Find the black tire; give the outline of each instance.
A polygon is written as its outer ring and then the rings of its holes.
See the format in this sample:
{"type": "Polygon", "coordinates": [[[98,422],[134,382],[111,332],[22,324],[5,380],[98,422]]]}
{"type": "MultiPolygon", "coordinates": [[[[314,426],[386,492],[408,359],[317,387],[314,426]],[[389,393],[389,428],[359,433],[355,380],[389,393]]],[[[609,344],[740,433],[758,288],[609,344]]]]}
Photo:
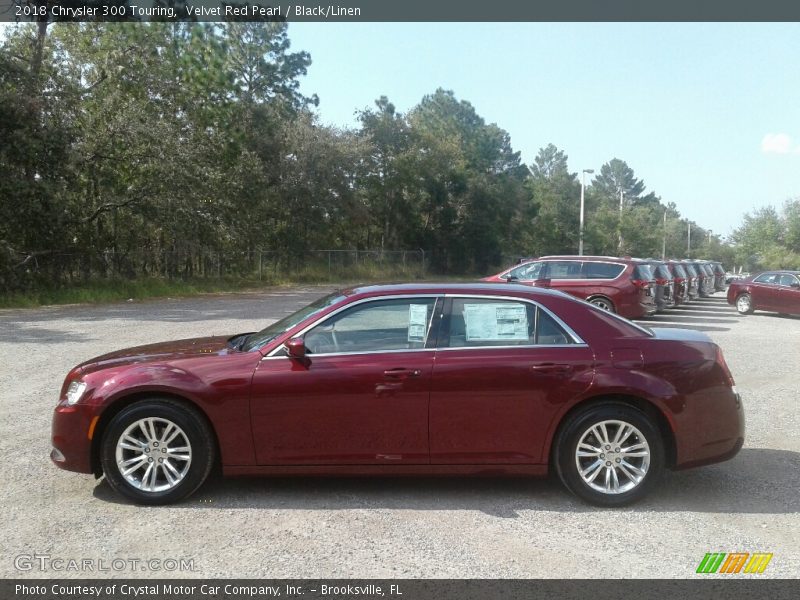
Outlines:
{"type": "Polygon", "coordinates": [[[754,310],[752,302],[752,296],[747,293],[743,293],[736,297],[736,307],[739,314],[746,315],[752,314],[754,310]]]}
{"type": "MultiPolygon", "coordinates": [[[[115,416],[104,430],[100,450],[100,461],[106,480],[115,491],[138,504],[159,505],[174,503],[191,495],[205,482],[214,464],[215,448],[213,433],[203,417],[185,404],[169,399],[154,398],[137,402],[127,407],[115,416]],[[163,434],[169,422],[181,430],[179,440],[188,441],[190,460],[180,459],[174,461],[175,465],[184,464],[185,471],[175,484],[166,480],[166,465],[155,469],[157,478],[161,468],[161,479],[153,478],[151,487],[155,488],[157,481],[162,481],[161,487],[174,486],[169,488],[151,491],[139,489],[122,474],[117,459],[117,443],[128,428],[140,421],[150,417],[163,434]]],[[[146,454],[141,450],[129,453],[133,456],[141,456],[151,463],[161,454],[146,454]]],[[[130,476],[139,479],[141,484],[145,476],[137,474],[148,465],[144,461],[140,470],[130,476]]],[[[167,452],[162,440],[161,452],[167,452]]],[[[140,432],[134,428],[134,433],[140,432]]]]}
{"type": "Polygon", "coordinates": [[[612,313],[616,313],[616,309],[613,302],[609,299],[603,296],[595,296],[597,297],[590,298],[589,302],[597,307],[612,313]]]}
{"type": "MultiPolygon", "coordinates": [[[[590,406],[573,414],[563,424],[555,440],[553,462],[560,479],[568,490],[589,503],[605,507],[615,507],[630,504],[639,500],[649,493],[657,483],[663,473],[665,465],[664,444],[657,426],[646,413],[625,403],[610,401],[590,406]],[[581,439],[595,441],[594,437],[584,438],[594,426],[609,421],[618,421],[633,427],[637,430],[630,440],[636,445],[640,444],[639,435],[643,436],[649,450],[649,465],[644,469],[644,458],[622,458],[622,467],[612,469],[601,463],[606,458],[605,452],[596,458],[578,458],[576,453],[581,439]],[[601,465],[596,469],[598,474],[614,471],[615,475],[610,477],[611,482],[615,477],[619,486],[619,491],[612,493],[597,490],[584,480],[579,470],[578,461],[586,461],[582,466],[600,461],[601,465]],[[621,470],[632,472],[626,468],[633,463],[638,470],[641,466],[646,474],[636,483],[621,470]],[[633,486],[626,490],[627,485],[633,486]]],[[[615,462],[619,462],[612,443],[608,458],[615,462]]],[[[606,428],[610,437],[616,432],[615,425],[607,424],[606,428]]],[[[586,475],[594,474],[594,469],[586,475]]]]}

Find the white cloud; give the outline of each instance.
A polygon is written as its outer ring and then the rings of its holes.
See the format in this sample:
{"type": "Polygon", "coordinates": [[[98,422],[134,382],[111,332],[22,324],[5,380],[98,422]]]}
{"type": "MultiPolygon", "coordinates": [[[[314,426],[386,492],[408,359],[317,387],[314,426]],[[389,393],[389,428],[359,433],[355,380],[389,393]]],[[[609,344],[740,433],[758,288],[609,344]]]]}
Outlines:
{"type": "Polygon", "coordinates": [[[788,154],[793,152],[796,153],[800,152],[800,144],[796,148],[794,145],[791,137],[785,133],[768,133],[763,137],[761,144],[761,149],[764,154],[788,154]]]}

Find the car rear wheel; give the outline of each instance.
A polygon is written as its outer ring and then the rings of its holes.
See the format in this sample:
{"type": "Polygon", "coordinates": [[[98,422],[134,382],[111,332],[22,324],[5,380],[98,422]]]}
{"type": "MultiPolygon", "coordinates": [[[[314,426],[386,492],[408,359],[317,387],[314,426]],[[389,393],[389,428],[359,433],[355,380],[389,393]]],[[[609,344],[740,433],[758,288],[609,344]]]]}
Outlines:
{"type": "Polygon", "coordinates": [[[743,315],[747,314],[751,314],[753,312],[752,299],[751,294],[744,293],[737,297],[736,303],[736,307],[738,312],[743,315]]]}
{"type": "Polygon", "coordinates": [[[172,503],[185,498],[198,489],[209,475],[214,459],[213,435],[204,419],[198,414],[181,403],[165,399],[140,401],[124,409],[112,419],[104,433],[101,448],[101,464],[107,480],[114,490],[137,503],[153,505],[172,503]]]}
{"type": "Polygon", "coordinates": [[[602,309],[612,313],[616,313],[614,305],[609,298],[601,297],[590,298],[589,302],[595,306],[602,309]]]}
{"type": "Polygon", "coordinates": [[[646,413],[626,404],[613,402],[594,405],[573,415],[562,427],[556,441],[554,463],[560,479],[571,492],[592,504],[608,507],[622,506],[639,500],[647,494],[657,482],[664,470],[664,457],[663,442],[657,427],[646,413]]]}

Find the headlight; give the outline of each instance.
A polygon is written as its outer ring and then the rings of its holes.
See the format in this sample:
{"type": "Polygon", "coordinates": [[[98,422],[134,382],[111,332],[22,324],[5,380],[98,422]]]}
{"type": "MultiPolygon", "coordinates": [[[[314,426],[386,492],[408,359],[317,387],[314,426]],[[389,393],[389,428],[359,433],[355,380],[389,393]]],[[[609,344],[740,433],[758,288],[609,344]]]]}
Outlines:
{"type": "Polygon", "coordinates": [[[79,401],[85,390],[88,385],[84,382],[74,381],[70,383],[66,395],[67,405],[73,405],[79,401]]]}

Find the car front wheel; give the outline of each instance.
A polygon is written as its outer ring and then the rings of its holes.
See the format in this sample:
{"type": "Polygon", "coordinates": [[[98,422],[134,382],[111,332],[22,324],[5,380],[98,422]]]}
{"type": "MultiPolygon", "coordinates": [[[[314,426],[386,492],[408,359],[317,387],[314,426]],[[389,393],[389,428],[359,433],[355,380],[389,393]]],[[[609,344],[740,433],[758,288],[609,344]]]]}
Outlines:
{"type": "Polygon", "coordinates": [[[172,503],[185,498],[198,489],[207,478],[213,464],[214,454],[213,436],[205,420],[193,410],[181,403],[166,399],[140,401],[124,409],[112,419],[104,433],[101,448],[101,463],[106,479],[114,490],[137,503],[155,505],[172,503]]]}
{"type": "Polygon", "coordinates": [[[647,494],[657,482],[664,469],[664,453],[661,435],[649,416],[635,408],[623,403],[609,402],[590,407],[573,415],[563,426],[556,441],[554,463],[560,479],[569,490],[581,498],[593,504],[608,507],[622,506],[639,500],[647,494]]]}
{"type": "Polygon", "coordinates": [[[752,298],[750,294],[744,293],[739,296],[736,301],[736,307],[738,312],[744,315],[753,313],[752,298]]]}

